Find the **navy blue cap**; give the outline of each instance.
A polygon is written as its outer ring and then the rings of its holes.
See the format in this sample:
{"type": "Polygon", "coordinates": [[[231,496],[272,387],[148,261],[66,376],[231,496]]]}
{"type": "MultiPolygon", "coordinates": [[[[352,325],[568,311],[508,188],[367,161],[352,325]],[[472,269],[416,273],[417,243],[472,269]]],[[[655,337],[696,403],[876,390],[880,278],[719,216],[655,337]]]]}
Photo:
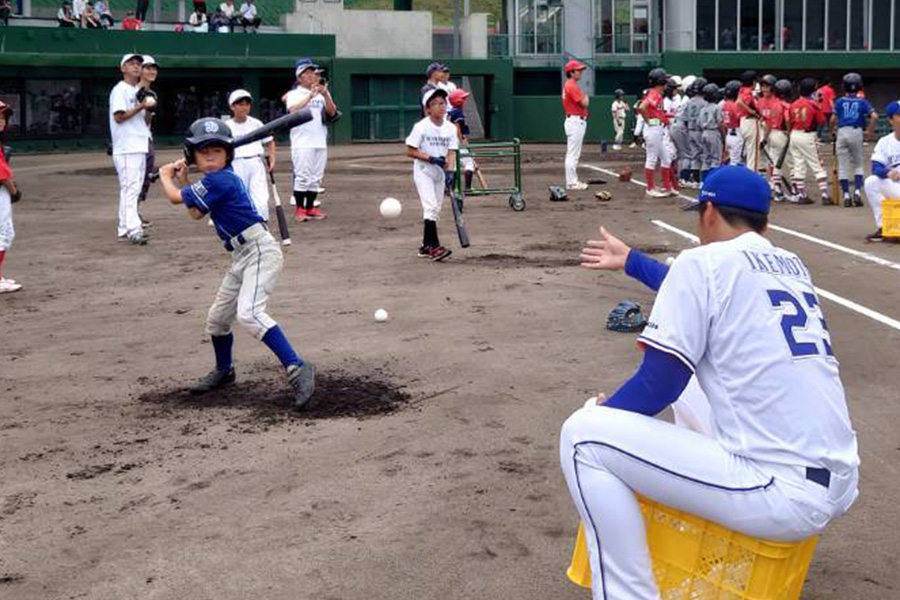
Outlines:
{"type": "Polygon", "coordinates": [[[699,210],[700,203],[708,201],[717,206],[727,206],[761,214],[768,214],[770,207],[771,190],[765,178],[742,166],[732,166],[728,165],[712,170],[703,181],[700,191],[698,201],[686,207],[686,210],[699,210]]]}
{"type": "Polygon", "coordinates": [[[887,105],[886,110],[886,114],[887,118],[889,118],[896,114],[900,114],[900,102],[894,101],[887,105]]]}
{"type": "Polygon", "coordinates": [[[426,70],[426,77],[430,77],[434,72],[447,70],[443,64],[439,62],[432,62],[426,70]]]}
{"type": "Polygon", "coordinates": [[[299,58],[295,63],[295,76],[299,76],[304,71],[311,68],[317,71],[320,70],[319,66],[313,62],[311,58],[299,58]]]}

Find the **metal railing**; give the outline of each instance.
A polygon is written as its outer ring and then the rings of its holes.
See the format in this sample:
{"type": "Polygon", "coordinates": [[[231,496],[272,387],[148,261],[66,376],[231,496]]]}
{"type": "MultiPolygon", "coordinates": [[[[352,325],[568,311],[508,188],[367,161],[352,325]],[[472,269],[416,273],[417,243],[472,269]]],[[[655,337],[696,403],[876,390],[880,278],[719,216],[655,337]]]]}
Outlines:
{"type": "Polygon", "coordinates": [[[522,34],[518,35],[508,34],[493,34],[488,37],[488,50],[491,57],[500,58],[513,55],[522,56],[545,56],[562,55],[564,46],[563,34],[522,34]]]}

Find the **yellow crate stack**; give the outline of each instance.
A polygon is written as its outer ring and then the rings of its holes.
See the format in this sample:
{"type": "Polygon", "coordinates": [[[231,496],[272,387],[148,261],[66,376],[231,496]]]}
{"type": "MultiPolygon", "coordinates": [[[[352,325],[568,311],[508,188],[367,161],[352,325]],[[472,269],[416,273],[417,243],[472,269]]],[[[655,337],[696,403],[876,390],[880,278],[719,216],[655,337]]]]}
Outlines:
{"type": "Polygon", "coordinates": [[[886,198],[882,204],[882,235],[886,241],[900,242],[900,199],[896,198],[886,198]]]}

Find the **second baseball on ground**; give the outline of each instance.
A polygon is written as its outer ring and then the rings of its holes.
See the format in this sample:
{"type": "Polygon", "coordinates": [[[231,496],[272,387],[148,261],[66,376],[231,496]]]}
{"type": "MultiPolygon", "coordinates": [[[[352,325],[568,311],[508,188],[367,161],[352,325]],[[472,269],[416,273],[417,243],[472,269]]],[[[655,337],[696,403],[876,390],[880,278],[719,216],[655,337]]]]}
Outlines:
{"type": "Polygon", "coordinates": [[[388,197],[383,200],[380,205],[380,212],[383,217],[388,218],[394,218],[399,217],[402,211],[402,206],[399,200],[392,197],[388,197]]]}
{"type": "Polygon", "coordinates": [[[377,309],[374,314],[374,318],[376,322],[384,322],[388,320],[388,312],[384,309],[377,309]]]}

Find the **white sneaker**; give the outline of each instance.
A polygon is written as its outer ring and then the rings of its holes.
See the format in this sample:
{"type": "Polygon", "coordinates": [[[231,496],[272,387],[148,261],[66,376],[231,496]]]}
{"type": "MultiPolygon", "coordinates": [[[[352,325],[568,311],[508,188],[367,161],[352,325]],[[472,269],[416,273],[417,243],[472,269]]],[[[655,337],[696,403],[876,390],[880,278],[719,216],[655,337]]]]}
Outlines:
{"type": "Polygon", "coordinates": [[[314,199],[313,206],[315,208],[317,208],[321,206],[321,201],[317,199],[315,201],[314,199]]]}
{"type": "Polygon", "coordinates": [[[647,196],[655,198],[663,198],[668,197],[669,193],[656,189],[649,189],[645,192],[647,196]]]}
{"type": "Polygon", "coordinates": [[[680,195],[678,191],[674,189],[668,189],[663,191],[663,192],[666,196],[673,197],[677,197],[680,195]]]}
{"type": "Polygon", "coordinates": [[[629,148],[633,148],[632,149],[637,147],[637,144],[633,142],[629,146],[629,148]]]}
{"type": "Polygon", "coordinates": [[[317,193],[320,194],[322,194],[326,192],[326,188],[319,186],[317,189],[317,193]]]}
{"type": "Polygon", "coordinates": [[[579,181],[575,183],[566,185],[567,190],[582,191],[588,189],[588,184],[579,181]]]}
{"type": "Polygon", "coordinates": [[[22,289],[22,285],[12,282],[9,280],[4,279],[0,281],[0,294],[5,293],[10,293],[18,291],[22,289]]]}
{"type": "Polygon", "coordinates": [[[4,278],[0,278],[0,283],[5,282],[11,284],[16,284],[16,281],[12,279],[4,278]]]}
{"type": "Polygon", "coordinates": [[[612,149],[617,151],[622,149],[622,146],[618,144],[615,144],[611,147],[614,148],[612,149]]]}

